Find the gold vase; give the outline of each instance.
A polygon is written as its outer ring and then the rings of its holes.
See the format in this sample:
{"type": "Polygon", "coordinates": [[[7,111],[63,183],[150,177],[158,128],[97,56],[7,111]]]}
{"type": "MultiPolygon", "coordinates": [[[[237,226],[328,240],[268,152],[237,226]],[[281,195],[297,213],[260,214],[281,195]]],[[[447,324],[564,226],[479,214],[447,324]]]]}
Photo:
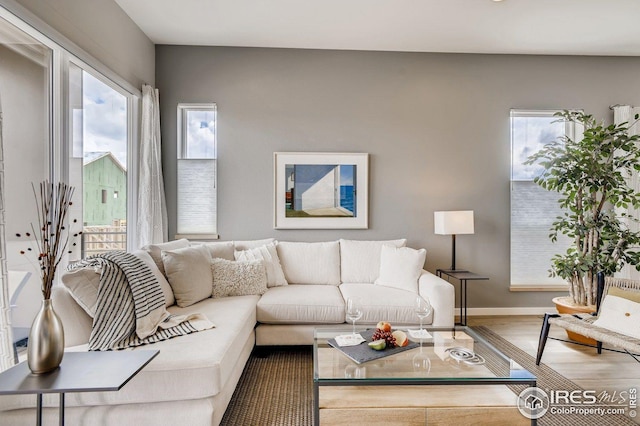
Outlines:
{"type": "Polygon", "coordinates": [[[29,369],[35,374],[40,374],[49,372],[57,368],[61,363],[64,353],[64,334],[62,322],[55,312],[53,308],[51,299],[44,299],[41,307],[33,322],[29,335],[27,349],[27,358],[29,369]]]}

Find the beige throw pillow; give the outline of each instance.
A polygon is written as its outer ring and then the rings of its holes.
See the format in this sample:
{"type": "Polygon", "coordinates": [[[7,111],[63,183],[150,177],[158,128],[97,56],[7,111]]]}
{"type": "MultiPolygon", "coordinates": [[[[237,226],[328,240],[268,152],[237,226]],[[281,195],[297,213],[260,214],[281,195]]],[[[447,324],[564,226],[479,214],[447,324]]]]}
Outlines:
{"type": "Polygon", "coordinates": [[[93,318],[95,316],[99,283],[102,268],[85,266],[69,271],[65,271],[61,277],[62,284],[68,288],[71,295],[78,305],[83,308],[88,315],[93,318]]]}
{"type": "Polygon", "coordinates": [[[405,239],[376,241],[368,241],[348,240],[340,239],[340,251],[341,283],[373,283],[378,278],[380,271],[380,263],[381,249],[383,245],[391,245],[395,247],[403,247],[407,244],[405,239]]]}
{"type": "Polygon", "coordinates": [[[202,246],[198,246],[181,248],[174,250],[162,250],[162,255],[164,266],[169,283],[173,291],[176,300],[176,304],[180,307],[186,307],[194,304],[211,296],[211,290],[212,276],[210,264],[211,258],[208,248],[202,246]]]}
{"type": "Polygon", "coordinates": [[[379,278],[375,280],[375,284],[391,287],[418,293],[418,280],[422,272],[426,258],[426,249],[420,249],[418,250],[406,247],[397,247],[386,245],[381,247],[380,270],[379,278]]]}
{"type": "Polygon", "coordinates": [[[210,294],[215,298],[219,298],[231,296],[252,295],[263,295],[267,290],[267,277],[265,268],[262,261],[258,260],[248,261],[229,261],[222,259],[213,259],[211,263],[211,269],[213,277],[213,288],[210,294]]]}
{"type": "Polygon", "coordinates": [[[173,250],[181,248],[189,247],[190,242],[186,239],[180,239],[164,243],[156,244],[152,244],[142,247],[141,250],[147,251],[156,264],[161,273],[166,276],[161,252],[164,250],[173,250]]]}
{"type": "Polygon", "coordinates": [[[274,287],[288,285],[278,255],[275,243],[271,243],[266,245],[252,249],[244,250],[235,252],[235,260],[240,261],[245,261],[258,260],[262,261],[265,267],[267,276],[267,287],[274,287]]]}

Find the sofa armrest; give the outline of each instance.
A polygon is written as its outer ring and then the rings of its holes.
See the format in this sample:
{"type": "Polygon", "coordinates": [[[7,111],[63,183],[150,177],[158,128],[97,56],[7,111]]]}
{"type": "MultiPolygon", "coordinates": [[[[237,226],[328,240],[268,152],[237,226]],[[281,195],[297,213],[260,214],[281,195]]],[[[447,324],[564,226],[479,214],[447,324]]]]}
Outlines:
{"type": "Polygon", "coordinates": [[[73,298],[67,288],[63,286],[55,286],[52,290],[53,307],[56,313],[60,318],[63,324],[65,340],[65,347],[77,346],[88,343],[92,327],[92,319],[84,310],[73,298]]]}
{"type": "Polygon", "coordinates": [[[433,308],[433,319],[432,326],[437,327],[454,327],[455,293],[454,286],[448,282],[427,271],[423,270],[418,282],[420,295],[428,298],[433,308]]]}

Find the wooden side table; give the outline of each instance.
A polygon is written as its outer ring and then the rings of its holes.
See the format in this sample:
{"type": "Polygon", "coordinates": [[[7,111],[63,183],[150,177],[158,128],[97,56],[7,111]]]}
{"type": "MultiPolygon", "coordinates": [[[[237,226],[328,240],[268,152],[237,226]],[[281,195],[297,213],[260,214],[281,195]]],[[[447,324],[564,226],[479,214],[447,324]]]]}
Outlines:
{"type": "Polygon", "coordinates": [[[117,351],[65,352],[62,362],[59,368],[51,372],[37,375],[31,373],[26,361],[0,373],[0,395],[29,394],[37,394],[37,411],[36,424],[40,426],[42,422],[42,394],[47,393],[60,393],[59,414],[59,424],[64,426],[64,397],[67,392],[78,392],[118,391],[153,359],[158,355],[159,350],[140,350],[138,351],[117,351]]]}
{"type": "Polygon", "coordinates": [[[440,277],[444,275],[450,278],[454,278],[460,282],[460,321],[455,324],[467,326],[467,281],[485,280],[489,280],[489,277],[484,276],[468,271],[458,270],[436,269],[436,275],[440,277]],[[463,298],[464,300],[464,317],[463,314],[463,298]]]}

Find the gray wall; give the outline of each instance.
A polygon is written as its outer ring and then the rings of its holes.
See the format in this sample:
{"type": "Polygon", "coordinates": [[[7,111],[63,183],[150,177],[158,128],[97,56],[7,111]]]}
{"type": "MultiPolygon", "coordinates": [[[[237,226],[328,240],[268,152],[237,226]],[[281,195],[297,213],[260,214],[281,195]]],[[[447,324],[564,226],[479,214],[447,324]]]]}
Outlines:
{"type": "Polygon", "coordinates": [[[154,85],[155,55],[154,45],[150,40],[113,0],[90,0],[86,1],[72,0],[15,0],[21,5],[116,73],[135,87],[140,88],[144,82],[154,85]]]}
{"type": "Polygon", "coordinates": [[[450,237],[433,235],[433,212],[439,210],[474,209],[477,233],[458,237],[458,266],[491,276],[490,282],[469,285],[470,307],[549,306],[550,297],[564,293],[513,293],[509,291],[510,149],[509,108],[582,108],[598,117],[612,119],[608,105],[619,103],[640,105],[640,58],[529,56],[371,52],[169,46],[156,46],[156,84],[160,88],[164,169],[170,220],[170,236],[176,233],[176,107],[178,102],[217,102],[219,123],[219,233],[224,240],[271,237],[292,241],[320,241],[340,238],[365,239],[408,238],[410,246],[427,248],[427,270],[450,266],[450,237]],[[370,228],[366,230],[273,230],[273,209],[272,156],[275,151],[369,152],[370,156],[370,228]]]}

